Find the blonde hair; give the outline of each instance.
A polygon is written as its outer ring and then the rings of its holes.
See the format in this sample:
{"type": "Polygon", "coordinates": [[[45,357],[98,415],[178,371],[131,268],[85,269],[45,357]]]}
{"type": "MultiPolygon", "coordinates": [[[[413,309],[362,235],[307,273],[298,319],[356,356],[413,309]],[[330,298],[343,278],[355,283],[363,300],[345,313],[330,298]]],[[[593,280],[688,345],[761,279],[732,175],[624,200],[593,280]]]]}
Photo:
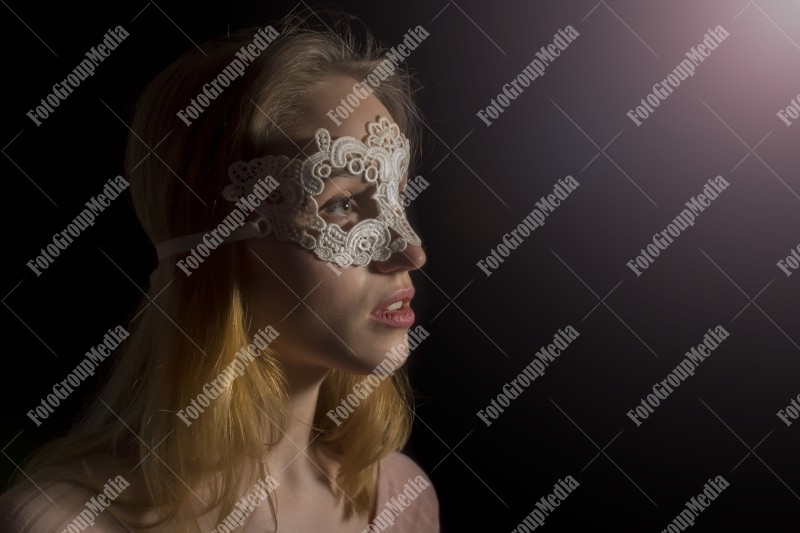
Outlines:
{"type": "MultiPolygon", "coordinates": [[[[238,243],[217,248],[189,278],[177,270],[174,260],[162,260],[151,277],[151,285],[136,312],[127,338],[99,395],[70,432],[39,450],[24,468],[27,473],[46,466],[70,464],[96,454],[110,453],[132,465],[140,462],[149,500],[123,502],[138,509],[153,505],[166,510],[158,524],[174,519],[184,531],[197,530],[196,515],[182,510],[193,488],[210,482],[212,498],[207,509],[218,507],[220,520],[231,512],[241,494],[241,466],[251,463],[262,478],[268,473],[264,458],[280,439],[288,418],[286,379],[270,348],[265,349],[243,375],[229,384],[189,428],[175,416],[235,358],[236,351],[247,345],[251,307],[239,279],[245,245],[238,243]]],[[[288,16],[275,27],[281,35],[188,127],[175,115],[231,62],[239,48],[252,42],[256,28],[217,38],[182,55],[148,85],[135,108],[126,154],[126,174],[137,216],[154,243],[214,228],[230,210],[219,200],[231,162],[263,155],[281,130],[295,131],[307,113],[312,86],[326,74],[345,74],[360,82],[382,62],[384,53],[367,31],[350,16],[335,12],[327,25],[318,22],[318,12],[288,16]]],[[[343,493],[347,514],[367,515],[375,505],[377,465],[382,458],[406,445],[412,416],[404,371],[386,380],[338,427],[327,416],[363,377],[331,369],[321,388],[314,423],[317,440],[339,455],[340,470],[336,483],[343,493]]],[[[417,112],[412,100],[412,81],[406,69],[398,68],[373,91],[411,141],[417,139],[417,112]]]]}

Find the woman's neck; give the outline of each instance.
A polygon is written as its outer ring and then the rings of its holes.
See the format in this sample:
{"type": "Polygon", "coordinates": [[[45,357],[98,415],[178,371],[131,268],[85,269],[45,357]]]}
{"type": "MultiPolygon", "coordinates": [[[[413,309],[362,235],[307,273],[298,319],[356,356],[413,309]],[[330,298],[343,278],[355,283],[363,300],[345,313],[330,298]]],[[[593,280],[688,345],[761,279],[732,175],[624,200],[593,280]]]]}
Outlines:
{"type": "Polygon", "coordinates": [[[288,395],[289,415],[280,440],[270,452],[268,459],[268,463],[271,474],[282,482],[293,484],[307,481],[308,476],[319,477],[323,472],[329,479],[334,479],[336,474],[329,457],[322,454],[323,450],[314,442],[316,434],[313,429],[314,419],[321,385],[330,369],[303,365],[293,366],[283,365],[288,387],[288,395]]]}

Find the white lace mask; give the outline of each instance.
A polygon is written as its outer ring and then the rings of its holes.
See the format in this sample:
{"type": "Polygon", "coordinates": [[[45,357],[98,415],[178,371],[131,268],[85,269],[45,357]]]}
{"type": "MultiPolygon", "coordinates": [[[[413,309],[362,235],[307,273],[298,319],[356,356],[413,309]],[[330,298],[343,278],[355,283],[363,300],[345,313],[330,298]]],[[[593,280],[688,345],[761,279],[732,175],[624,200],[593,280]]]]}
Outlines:
{"type": "MultiPolygon", "coordinates": [[[[319,259],[333,263],[343,268],[352,265],[365,265],[372,261],[385,261],[394,253],[404,250],[408,244],[420,245],[421,241],[407,221],[400,197],[399,185],[409,166],[409,142],[396,125],[383,116],[367,124],[368,134],[363,142],[353,137],[342,137],[332,140],[329,132],[324,128],[317,129],[314,139],[317,151],[303,161],[285,156],[267,156],[231,165],[228,172],[231,182],[223,191],[223,196],[233,203],[253,192],[254,185],[270,175],[277,181],[277,188],[254,210],[255,218],[224,239],[225,243],[272,234],[281,241],[292,241],[315,253],[319,259]],[[360,183],[368,187],[356,194],[359,213],[376,213],[371,219],[359,215],[360,221],[345,230],[339,224],[326,222],[321,215],[316,199],[323,191],[326,180],[337,175],[361,177],[360,183]],[[389,230],[394,230],[398,236],[393,238],[389,230]]],[[[171,240],[157,246],[160,258],[190,250],[187,245],[198,242],[203,233],[171,240]]]]}

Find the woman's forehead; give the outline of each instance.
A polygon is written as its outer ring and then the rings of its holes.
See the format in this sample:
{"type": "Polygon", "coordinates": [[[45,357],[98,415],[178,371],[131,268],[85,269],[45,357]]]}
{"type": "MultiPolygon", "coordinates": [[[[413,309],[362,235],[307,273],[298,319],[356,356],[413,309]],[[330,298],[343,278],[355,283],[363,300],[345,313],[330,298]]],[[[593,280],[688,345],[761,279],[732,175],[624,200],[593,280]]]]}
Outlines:
{"type": "Polygon", "coordinates": [[[325,76],[313,86],[309,92],[309,114],[312,119],[328,129],[332,136],[357,136],[366,134],[365,124],[370,121],[376,116],[384,116],[394,122],[390,112],[380,100],[372,92],[368,94],[364,91],[364,87],[353,78],[345,75],[334,74],[325,76]]]}
{"type": "Polygon", "coordinates": [[[351,137],[366,144],[366,140],[369,135],[368,125],[377,121],[381,116],[387,118],[390,124],[395,124],[391,116],[381,115],[375,115],[368,119],[362,124],[344,129],[340,128],[332,129],[325,124],[314,123],[309,126],[313,130],[289,136],[284,132],[279,132],[277,137],[270,141],[265,154],[277,156],[282,155],[294,159],[304,160],[319,151],[315,136],[316,131],[321,127],[329,131],[332,142],[343,137],[351,137]],[[348,134],[347,130],[351,130],[348,134]]]}

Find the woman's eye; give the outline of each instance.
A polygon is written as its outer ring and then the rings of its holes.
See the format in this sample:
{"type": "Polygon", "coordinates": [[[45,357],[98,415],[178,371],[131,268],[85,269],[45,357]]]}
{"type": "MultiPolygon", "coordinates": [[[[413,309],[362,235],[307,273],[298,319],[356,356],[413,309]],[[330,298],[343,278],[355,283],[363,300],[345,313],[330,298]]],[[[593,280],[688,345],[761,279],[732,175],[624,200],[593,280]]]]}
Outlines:
{"type": "Polygon", "coordinates": [[[358,208],[353,196],[344,196],[342,197],[338,197],[331,200],[323,206],[322,211],[326,214],[337,216],[346,216],[351,213],[353,208],[358,208]]]}

